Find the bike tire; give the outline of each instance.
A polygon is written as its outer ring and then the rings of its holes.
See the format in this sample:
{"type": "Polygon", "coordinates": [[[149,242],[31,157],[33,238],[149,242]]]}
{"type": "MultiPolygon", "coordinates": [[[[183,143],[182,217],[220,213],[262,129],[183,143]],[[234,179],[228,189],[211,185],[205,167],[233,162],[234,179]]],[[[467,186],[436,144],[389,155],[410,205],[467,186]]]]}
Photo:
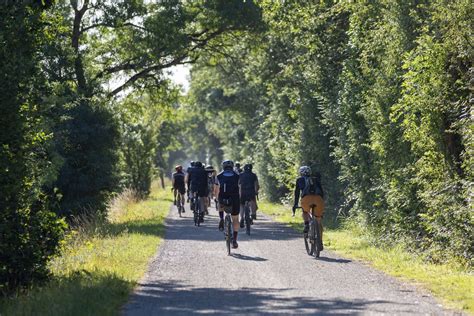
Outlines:
{"type": "Polygon", "coordinates": [[[312,256],[314,251],[313,244],[311,241],[311,237],[312,233],[311,231],[311,227],[310,225],[310,229],[308,233],[304,233],[304,240],[306,251],[308,255],[312,256]]]}
{"type": "Polygon", "coordinates": [[[201,212],[201,208],[199,198],[197,201],[197,226],[200,227],[201,212]]]}
{"type": "Polygon", "coordinates": [[[193,213],[194,221],[194,225],[197,226],[198,218],[198,212],[197,205],[195,201],[193,201],[193,213]]]}
{"type": "Polygon", "coordinates": [[[250,235],[250,228],[251,224],[250,223],[250,210],[248,204],[245,207],[244,213],[245,218],[246,230],[247,235],[250,235]]]}
{"type": "Polygon", "coordinates": [[[321,236],[320,232],[321,232],[319,223],[315,220],[314,221],[314,241],[313,245],[314,249],[314,253],[313,253],[315,258],[319,258],[320,256],[320,252],[321,250],[319,244],[320,246],[320,240],[321,236]]]}
{"type": "Polygon", "coordinates": [[[231,222],[227,215],[225,219],[225,234],[226,242],[227,254],[230,255],[231,253],[231,222]]]}

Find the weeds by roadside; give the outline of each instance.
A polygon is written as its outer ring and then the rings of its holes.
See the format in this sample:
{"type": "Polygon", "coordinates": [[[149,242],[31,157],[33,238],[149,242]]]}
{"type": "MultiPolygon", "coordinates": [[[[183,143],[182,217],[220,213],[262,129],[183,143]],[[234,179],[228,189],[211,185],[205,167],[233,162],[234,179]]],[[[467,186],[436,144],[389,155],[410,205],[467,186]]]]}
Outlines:
{"type": "Polygon", "coordinates": [[[50,266],[53,276],[51,281],[45,286],[31,289],[28,293],[0,301],[0,315],[115,315],[127,299],[130,292],[145,272],[150,258],[156,253],[157,247],[161,243],[164,231],[163,221],[168,213],[172,200],[170,191],[161,189],[155,183],[150,197],[146,200],[138,201],[129,190],[110,202],[110,210],[107,221],[94,218],[86,215],[76,219],[75,228],[66,243],[61,256],[55,259],[50,266]]]}

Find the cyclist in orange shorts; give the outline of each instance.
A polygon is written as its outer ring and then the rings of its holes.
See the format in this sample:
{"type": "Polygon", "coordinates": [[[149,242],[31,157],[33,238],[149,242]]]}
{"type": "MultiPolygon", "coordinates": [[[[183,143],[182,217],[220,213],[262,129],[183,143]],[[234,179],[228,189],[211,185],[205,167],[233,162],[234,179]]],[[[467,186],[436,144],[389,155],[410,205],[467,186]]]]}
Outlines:
{"type": "Polygon", "coordinates": [[[322,230],[322,225],[321,221],[324,208],[324,199],[323,201],[324,193],[321,184],[321,177],[319,173],[317,173],[313,176],[311,176],[311,168],[308,166],[301,166],[299,169],[300,176],[296,181],[294,196],[293,216],[295,215],[295,211],[298,206],[301,194],[301,206],[303,210],[304,230],[306,234],[309,230],[309,223],[310,217],[309,213],[312,209],[313,214],[316,218],[322,230]]]}

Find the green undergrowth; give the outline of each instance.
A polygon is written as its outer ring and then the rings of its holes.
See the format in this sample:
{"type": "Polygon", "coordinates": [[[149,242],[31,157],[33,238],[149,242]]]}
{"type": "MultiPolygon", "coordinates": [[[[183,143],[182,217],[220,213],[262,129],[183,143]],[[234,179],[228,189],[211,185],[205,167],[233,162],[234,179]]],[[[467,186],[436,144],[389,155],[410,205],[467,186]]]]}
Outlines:
{"type": "MultiPolygon", "coordinates": [[[[362,261],[390,275],[397,277],[428,290],[436,297],[441,300],[446,307],[458,309],[474,315],[474,273],[455,264],[435,264],[427,262],[421,258],[404,250],[402,246],[392,247],[385,247],[375,246],[369,237],[354,229],[348,227],[337,229],[324,229],[324,237],[325,250],[330,250],[343,256],[362,261]]],[[[301,216],[301,212],[297,212],[295,217],[291,217],[291,208],[282,205],[265,202],[259,203],[259,209],[279,221],[287,224],[301,233],[303,229],[303,222],[301,216]]]]}
{"type": "Polygon", "coordinates": [[[155,184],[148,200],[138,201],[125,195],[116,199],[110,208],[110,220],[101,224],[89,220],[89,223],[83,223],[80,229],[73,232],[61,256],[54,260],[51,265],[52,277],[51,281],[43,287],[35,288],[18,296],[0,301],[0,315],[116,315],[127,300],[130,292],[145,273],[149,260],[156,252],[158,246],[162,240],[164,229],[163,221],[168,213],[172,197],[170,191],[161,189],[155,184]]]}

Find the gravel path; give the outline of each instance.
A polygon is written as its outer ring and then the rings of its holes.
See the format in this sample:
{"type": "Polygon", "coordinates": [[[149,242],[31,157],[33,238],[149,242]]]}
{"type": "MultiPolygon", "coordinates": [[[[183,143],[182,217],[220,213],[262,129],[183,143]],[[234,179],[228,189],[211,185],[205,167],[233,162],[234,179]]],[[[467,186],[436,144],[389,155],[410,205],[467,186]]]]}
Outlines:
{"type": "Polygon", "coordinates": [[[217,230],[218,220],[217,212],[213,209],[201,227],[194,227],[190,211],[186,212],[184,218],[179,218],[173,206],[166,223],[167,228],[165,239],[157,255],[150,264],[148,272],[135,291],[123,311],[125,315],[176,315],[199,314],[244,315],[281,314],[352,315],[404,315],[409,314],[454,315],[454,311],[445,311],[432,297],[360,263],[345,259],[327,251],[322,252],[318,261],[306,254],[301,235],[284,225],[261,217],[252,228],[252,236],[239,233],[239,248],[227,257],[223,234],[217,230]]]}

